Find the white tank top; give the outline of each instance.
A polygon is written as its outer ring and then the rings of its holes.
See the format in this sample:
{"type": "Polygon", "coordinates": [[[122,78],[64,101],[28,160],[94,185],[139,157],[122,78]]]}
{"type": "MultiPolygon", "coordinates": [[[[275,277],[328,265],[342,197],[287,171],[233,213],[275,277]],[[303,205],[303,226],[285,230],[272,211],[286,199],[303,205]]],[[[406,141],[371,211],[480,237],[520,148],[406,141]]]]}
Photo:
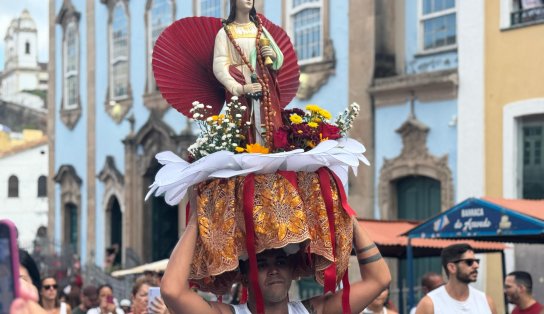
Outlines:
{"type": "Polygon", "coordinates": [[[469,297],[464,301],[459,301],[452,298],[447,292],[444,285],[428,293],[428,296],[432,299],[435,314],[459,314],[463,313],[486,314],[491,314],[491,310],[488,303],[486,296],[484,293],[470,286],[469,287],[469,297]]]}
{"type": "MultiPolygon", "coordinates": [[[[309,314],[309,313],[301,301],[292,301],[288,303],[288,313],[291,314],[309,314]]],[[[231,305],[234,309],[236,314],[252,314],[249,310],[247,306],[247,302],[246,304],[232,305],[231,305]]]]}

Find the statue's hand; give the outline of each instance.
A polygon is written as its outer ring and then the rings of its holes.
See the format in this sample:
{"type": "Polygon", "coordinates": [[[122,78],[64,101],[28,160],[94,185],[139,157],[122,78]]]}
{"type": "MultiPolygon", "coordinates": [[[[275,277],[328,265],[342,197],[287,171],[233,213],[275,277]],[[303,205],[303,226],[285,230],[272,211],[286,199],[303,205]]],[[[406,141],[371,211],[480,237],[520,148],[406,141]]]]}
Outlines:
{"type": "Polygon", "coordinates": [[[274,50],[269,46],[263,46],[260,51],[263,58],[268,57],[269,57],[273,60],[276,60],[277,56],[274,50]]]}
{"type": "Polygon", "coordinates": [[[258,83],[251,83],[247,84],[238,86],[237,90],[235,91],[239,94],[237,95],[249,95],[251,96],[261,92],[262,90],[262,86],[258,83]]]}

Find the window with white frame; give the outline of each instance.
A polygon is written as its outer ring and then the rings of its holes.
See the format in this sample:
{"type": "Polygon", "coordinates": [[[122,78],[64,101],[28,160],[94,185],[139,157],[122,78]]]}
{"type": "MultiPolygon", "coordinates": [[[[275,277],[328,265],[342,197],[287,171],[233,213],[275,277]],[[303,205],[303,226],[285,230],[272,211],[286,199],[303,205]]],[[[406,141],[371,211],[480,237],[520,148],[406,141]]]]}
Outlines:
{"type": "Polygon", "coordinates": [[[79,50],[79,42],[76,24],[73,20],[66,27],[64,39],[64,87],[64,109],[74,109],[78,107],[79,82],[78,78],[79,50]]]}
{"type": "Polygon", "coordinates": [[[225,4],[224,0],[201,0],[197,1],[199,2],[197,6],[197,15],[200,16],[208,16],[213,17],[222,18],[226,17],[224,12],[225,4]]]}
{"type": "Polygon", "coordinates": [[[114,7],[112,15],[112,23],[110,27],[110,98],[114,100],[126,99],[128,96],[129,66],[128,61],[129,53],[128,18],[125,6],[123,1],[118,1],[114,7]]]}
{"type": "Polygon", "coordinates": [[[420,0],[420,33],[421,51],[430,51],[438,49],[442,49],[456,46],[456,34],[457,30],[456,23],[456,0],[420,0]]]}
{"type": "Polygon", "coordinates": [[[300,64],[310,63],[316,61],[321,61],[323,54],[323,0],[288,0],[289,22],[289,32],[293,40],[298,59],[300,64]]]}
{"type": "Polygon", "coordinates": [[[151,64],[153,48],[157,39],[164,29],[172,23],[174,19],[174,13],[172,0],[152,0],[148,13],[148,48],[149,54],[148,61],[148,93],[154,93],[157,89],[153,76],[151,64]]]}
{"type": "Polygon", "coordinates": [[[520,150],[522,155],[520,159],[522,171],[522,193],[521,197],[525,199],[540,199],[544,198],[544,115],[531,115],[525,116],[521,119],[520,130],[521,145],[520,150]]]}

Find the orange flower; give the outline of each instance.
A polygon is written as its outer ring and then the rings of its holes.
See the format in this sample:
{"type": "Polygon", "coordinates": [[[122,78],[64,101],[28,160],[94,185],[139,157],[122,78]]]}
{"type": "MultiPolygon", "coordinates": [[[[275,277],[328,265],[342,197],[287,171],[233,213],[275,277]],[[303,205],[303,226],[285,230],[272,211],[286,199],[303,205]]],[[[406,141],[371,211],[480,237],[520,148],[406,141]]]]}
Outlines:
{"type": "Polygon", "coordinates": [[[257,153],[268,154],[269,152],[269,148],[259,145],[261,144],[256,143],[254,144],[248,144],[246,147],[246,151],[249,153],[257,153]]]}

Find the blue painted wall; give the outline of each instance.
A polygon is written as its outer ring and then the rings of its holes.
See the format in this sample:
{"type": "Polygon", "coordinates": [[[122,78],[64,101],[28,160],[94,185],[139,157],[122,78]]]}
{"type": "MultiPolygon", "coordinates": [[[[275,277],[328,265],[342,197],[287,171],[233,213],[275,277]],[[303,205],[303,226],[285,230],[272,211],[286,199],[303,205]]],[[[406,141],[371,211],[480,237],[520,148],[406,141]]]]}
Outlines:
{"type": "Polygon", "coordinates": [[[418,8],[419,0],[406,0],[404,5],[405,9],[405,23],[404,27],[405,31],[405,66],[406,64],[405,73],[410,74],[425,72],[429,72],[447,69],[456,68],[458,65],[457,51],[452,51],[425,55],[420,53],[422,45],[421,40],[418,36],[420,24],[418,17],[418,8]]]}
{"type": "MultiPolygon", "coordinates": [[[[87,225],[86,221],[87,213],[87,179],[86,175],[87,155],[87,122],[86,118],[87,112],[87,91],[86,87],[87,59],[87,51],[84,44],[87,40],[86,36],[87,28],[86,30],[85,0],[71,1],[78,12],[82,12],[79,25],[79,40],[81,45],[79,50],[80,95],[82,114],[78,122],[72,130],[66,127],[60,119],[60,114],[61,100],[63,95],[62,48],[62,39],[63,34],[61,25],[56,25],[55,29],[56,39],[56,46],[54,58],[56,62],[56,66],[55,113],[55,172],[63,165],[73,165],[78,176],[82,179],[81,196],[80,227],[81,227],[79,240],[80,244],[80,251],[82,260],[86,260],[86,239],[83,235],[87,234],[87,225]]],[[[56,229],[54,233],[56,243],[61,243],[62,228],[59,215],[55,222],[56,229]]],[[[60,190],[56,189],[57,191],[55,207],[55,212],[60,214],[63,209],[60,204],[60,190]]],[[[62,0],[55,0],[56,13],[58,13],[62,5],[62,0]]]]}
{"type": "MultiPolygon", "coordinates": [[[[333,43],[336,59],[336,63],[335,74],[330,76],[327,81],[310,99],[301,101],[295,98],[289,106],[303,108],[309,104],[316,104],[330,111],[333,117],[343,110],[348,106],[349,94],[348,88],[349,66],[349,21],[348,16],[349,8],[349,4],[347,0],[335,0],[330,2],[329,9],[330,37],[333,43]]],[[[278,8],[280,1],[278,1],[278,8]]]]}
{"type": "MultiPolygon", "coordinates": [[[[423,103],[416,100],[414,107],[416,118],[429,128],[427,140],[427,146],[431,154],[440,157],[448,154],[448,165],[453,175],[453,186],[456,186],[457,156],[457,144],[456,123],[450,124],[455,118],[457,114],[457,99],[428,102],[423,103]]],[[[378,199],[379,195],[378,190],[380,174],[384,158],[391,159],[396,158],[401,152],[403,146],[401,136],[395,132],[408,118],[410,107],[408,99],[407,102],[375,108],[375,191],[374,214],[377,219],[381,218],[378,199]]],[[[406,0],[405,6],[405,30],[404,34],[405,48],[404,54],[406,67],[404,74],[415,74],[457,68],[457,54],[456,50],[430,54],[421,54],[420,48],[421,44],[418,35],[419,28],[418,9],[419,0],[406,0]]]]}

